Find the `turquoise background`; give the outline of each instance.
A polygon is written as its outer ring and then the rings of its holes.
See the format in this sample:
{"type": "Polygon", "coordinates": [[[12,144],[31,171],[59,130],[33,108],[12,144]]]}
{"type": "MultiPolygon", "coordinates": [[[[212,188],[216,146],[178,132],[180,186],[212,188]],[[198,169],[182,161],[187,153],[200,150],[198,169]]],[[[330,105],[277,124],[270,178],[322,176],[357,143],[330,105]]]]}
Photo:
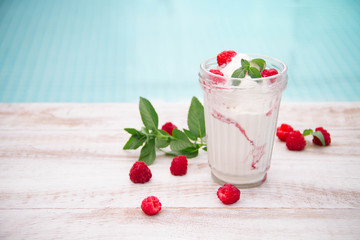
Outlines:
{"type": "Polygon", "coordinates": [[[267,55],[283,60],[289,67],[289,80],[288,87],[284,94],[283,101],[360,101],[360,1],[353,0],[327,1],[296,0],[270,1],[240,1],[230,0],[218,1],[192,0],[92,1],[0,0],[0,102],[136,102],[141,96],[157,101],[189,101],[192,96],[203,97],[198,82],[198,74],[200,62],[215,55],[224,50],[267,55]]]}

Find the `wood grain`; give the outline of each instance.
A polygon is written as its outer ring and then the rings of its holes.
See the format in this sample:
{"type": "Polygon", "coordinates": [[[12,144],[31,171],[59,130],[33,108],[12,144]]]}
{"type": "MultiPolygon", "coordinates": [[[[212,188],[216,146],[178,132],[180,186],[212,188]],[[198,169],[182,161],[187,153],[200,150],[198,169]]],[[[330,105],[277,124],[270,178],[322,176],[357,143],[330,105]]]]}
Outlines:
{"type": "Polygon", "coordinates": [[[360,234],[360,211],[351,209],[244,209],[238,208],[234,209],[198,208],[165,208],[157,215],[150,217],[143,214],[139,208],[99,208],[97,209],[31,209],[21,210],[13,209],[1,211],[0,219],[3,230],[0,234],[1,239],[90,239],[356,239],[360,234]]]}
{"type": "MultiPolygon", "coordinates": [[[[288,151],[284,143],[275,140],[272,162],[267,181],[262,186],[251,189],[241,189],[241,201],[229,206],[224,205],[217,199],[216,192],[219,187],[211,178],[206,153],[202,152],[198,157],[190,160],[188,174],[182,177],[171,176],[169,169],[172,160],[159,152],[156,162],[150,167],[154,177],[147,184],[133,184],[128,177],[129,170],[138,157],[139,151],[123,151],[122,147],[129,136],[123,129],[127,127],[140,128],[142,124],[136,103],[89,104],[59,103],[32,103],[28,104],[0,104],[0,239],[137,239],[141,237],[167,239],[238,239],[242,237],[248,239],[360,239],[360,147],[360,103],[282,103],[278,123],[286,122],[301,130],[323,126],[331,132],[332,142],[329,147],[319,147],[311,144],[311,138],[307,138],[308,144],[303,152],[288,151]],[[152,217],[145,216],[139,208],[142,199],[150,195],[157,195],[163,204],[163,209],[159,215],[152,217]]],[[[172,120],[179,128],[186,127],[186,117],[189,104],[179,103],[169,104],[155,102],[161,124],[172,120]]]]}

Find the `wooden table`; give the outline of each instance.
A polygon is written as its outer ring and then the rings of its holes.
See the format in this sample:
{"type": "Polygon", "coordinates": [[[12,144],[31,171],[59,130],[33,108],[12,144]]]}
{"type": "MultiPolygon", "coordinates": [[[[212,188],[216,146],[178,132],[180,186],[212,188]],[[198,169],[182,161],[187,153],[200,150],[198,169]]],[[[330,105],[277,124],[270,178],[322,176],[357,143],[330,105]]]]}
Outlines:
{"type": "MultiPolygon", "coordinates": [[[[222,204],[215,195],[219,185],[213,182],[207,162],[207,156],[204,151],[196,158],[189,160],[188,174],[181,177],[171,176],[169,169],[172,159],[159,153],[155,163],[150,166],[153,176],[150,182],[143,184],[133,184],[129,179],[129,170],[139,155],[139,151],[123,151],[122,147],[129,136],[122,128],[129,127],[140,128],[142,124],[136,103],[87,104],[57,103],[0,104],[0,239],[206,239],[360,239],[360,103],[282,103],[279,118],[279,124],[285,122],[300,130],[322,126],[328,129],[332,137],[332,144],[328,147],[314,147],[309,137],[306,149],[301,152],[288,151],[284,143],[275,140],[272,163],[266,182],[258,188],[241,189],[241,200],[230,206],[222,204]],[[158,196],[164,207],[159,214],[151,217],[144,214],[140,208],[141,200],[150,195],[158,196]]],[[[180,127],[186,127],[186,118],[189,104],[154,103],[161,124],[171,121],[180,127]]]]}

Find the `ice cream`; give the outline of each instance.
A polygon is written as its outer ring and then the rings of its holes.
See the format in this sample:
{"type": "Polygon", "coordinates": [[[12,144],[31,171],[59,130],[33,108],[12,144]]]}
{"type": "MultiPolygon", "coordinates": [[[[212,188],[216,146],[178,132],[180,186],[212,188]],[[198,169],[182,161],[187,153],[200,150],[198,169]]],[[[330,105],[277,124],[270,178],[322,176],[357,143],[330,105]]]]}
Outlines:
{"type": "MultiPolygon", "coordinates": [[[[241,59],[244,59],[250,61],[250,59],[248,55],[239,53],[234,57],[232,58],[231,62],[227,64],[222,67],[220,65],[219,69],[224,75],[226,77],[231,78],[231,76],[235,70],[241,67],[241,59]]],[[[245,77],[250,78],[248,75],[245,77]]]]}

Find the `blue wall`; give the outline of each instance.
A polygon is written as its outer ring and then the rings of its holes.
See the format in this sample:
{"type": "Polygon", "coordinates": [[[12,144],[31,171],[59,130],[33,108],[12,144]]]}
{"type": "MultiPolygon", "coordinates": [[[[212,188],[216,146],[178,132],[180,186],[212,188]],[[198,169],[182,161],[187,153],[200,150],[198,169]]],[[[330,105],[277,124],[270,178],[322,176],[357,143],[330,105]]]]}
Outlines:
{"type": "Polygon", "coordinates": [[[198,82],[198,72],[200,62],[224,50],[267,55],[283,60],[289,66],[289,83],[284,95],[284,101],[360,101],[360,1],[341,0],[337,1],[288,0],[278,1],[238,1],[234,0],[212,1],[201,0],[105,1],[48,1],[44,0],[8,1],[0,0],[0,102],[137,102],[140,95],[152,100],[169,101],[188,101],[193,96],[203,97],[198,82]]]}

